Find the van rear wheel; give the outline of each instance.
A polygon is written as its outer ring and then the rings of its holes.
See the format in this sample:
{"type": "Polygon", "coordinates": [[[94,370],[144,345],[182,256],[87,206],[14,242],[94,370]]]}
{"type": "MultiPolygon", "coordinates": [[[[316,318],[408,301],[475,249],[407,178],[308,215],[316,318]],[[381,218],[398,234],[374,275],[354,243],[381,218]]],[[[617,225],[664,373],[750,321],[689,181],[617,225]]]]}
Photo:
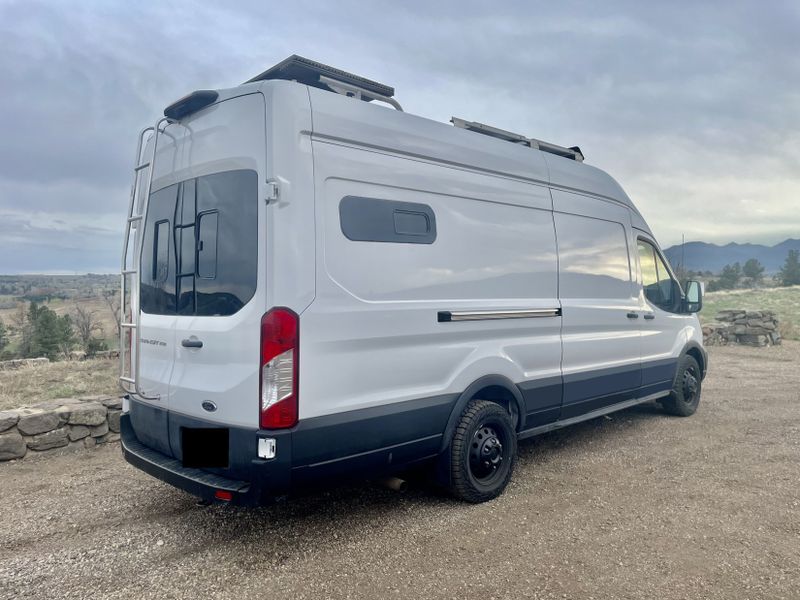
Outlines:
{"type": "Polygon", "coordinates": [[[511,477],[516,456],[517,440],[510,414],[501,406],[492,402],[481,400],[472,400],[465,409],[456,427],[449,447],[451,471],[450,490],[455,497],[468,502],[477,503],[490,500],[500,495],[507,485],[511,477]]]}
{"type": "Polygon", "coordinates": [[[690,416],[695,413],[699,404],[702,387],[702,377],[699,365],[695,358],[689,355],[683,355],[679,362],[673,389],[669,396],[660,401],[665,411],[671,415],[682,416],[690,416]]]}

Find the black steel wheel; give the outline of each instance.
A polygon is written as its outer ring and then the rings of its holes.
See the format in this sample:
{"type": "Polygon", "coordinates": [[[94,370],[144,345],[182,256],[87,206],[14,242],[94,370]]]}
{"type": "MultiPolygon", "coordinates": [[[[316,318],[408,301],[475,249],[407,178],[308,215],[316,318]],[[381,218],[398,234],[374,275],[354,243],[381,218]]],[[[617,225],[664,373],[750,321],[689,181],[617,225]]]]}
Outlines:
{"type": "Polygon", "coordinates": [[[672,392],[661,403],[667,413],[678,416],[689,416],[695,413],[699,404],[702,388],[702,374],[698,363],[692,356],[684,355],[679,361],[672,392]]]}
{"type": "Polygon", "coordinates": [[[511,476],[516,455],[516,435],[510,415],[504,407],[492,402],[481,400],[472,400],[466,407],[456,428],[449,448],[451,469],[450,490],[457,498],[474,503],[483,502],[497,497],[505,488],[511,476]]]}

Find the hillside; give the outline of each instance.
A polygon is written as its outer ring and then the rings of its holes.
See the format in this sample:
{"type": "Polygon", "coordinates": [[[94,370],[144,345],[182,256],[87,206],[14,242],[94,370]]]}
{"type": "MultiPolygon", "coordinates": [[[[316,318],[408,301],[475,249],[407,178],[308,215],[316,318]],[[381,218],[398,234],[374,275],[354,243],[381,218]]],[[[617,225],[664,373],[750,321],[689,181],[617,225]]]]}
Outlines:
{"type": "Polygon", "coordinates": [[[665,254],[672,265],[676,267],[681,264],[682,252],[684,259],[684,266],[687,270],[718,273],[725,265],[737,262],[744,264],[749,258],[756,258],[765,268],[767,273],[776,273],[782,266],[790,249],[800,250],[800,239],[788,239],[773,246],[745,243],[730,243],[722,246],[711,243],[701,242],[687,242],[682,250],[679,244],[665,249],[665,254]]]}

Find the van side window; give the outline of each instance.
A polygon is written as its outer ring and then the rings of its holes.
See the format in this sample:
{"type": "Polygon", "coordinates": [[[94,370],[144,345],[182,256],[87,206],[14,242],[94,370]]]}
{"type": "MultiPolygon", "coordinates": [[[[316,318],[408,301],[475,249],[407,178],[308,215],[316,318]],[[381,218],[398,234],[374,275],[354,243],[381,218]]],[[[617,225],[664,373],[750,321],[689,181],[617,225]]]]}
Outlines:
{"type": "Polygon", "coordinates": [[[675,311],[679,300],[676,296],[677,286],[671,276],[668,269],[653,245],[646,241],[640,239],[637,243],[641,269],[642,273],[644,294],[648,301],[666,311],[675,311]]]}
{"type": "Polygon", "coordinates": [[[432,208],[425,204],[352,196],[346,196],[341,201],[339,206],[341,229],[344,235],[352,241],[386,242],[424,244],[432,244],[436,238],[436,221],[432,208]]]}
{"type": "Polygon", "coordinates": [[[564,213],[555,213],[555,217],[559,260],[559,295],[565,298],[630,298],[632,294],[632,280],[626,232],[622,224],[610,221],[564,213]]]}

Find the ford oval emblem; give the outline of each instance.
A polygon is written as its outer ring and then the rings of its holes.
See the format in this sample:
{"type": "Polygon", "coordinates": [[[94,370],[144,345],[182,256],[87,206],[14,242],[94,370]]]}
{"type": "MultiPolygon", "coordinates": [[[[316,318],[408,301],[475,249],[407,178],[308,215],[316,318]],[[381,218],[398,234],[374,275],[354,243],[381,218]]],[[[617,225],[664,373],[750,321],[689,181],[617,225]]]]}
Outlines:
{"type": "Polygon", "coordinates": [[[207,400],[202,402],[202,407],[205,411],[209,412],[213,412],[217,410],[217,406],[214,402],[207,400]]]}

